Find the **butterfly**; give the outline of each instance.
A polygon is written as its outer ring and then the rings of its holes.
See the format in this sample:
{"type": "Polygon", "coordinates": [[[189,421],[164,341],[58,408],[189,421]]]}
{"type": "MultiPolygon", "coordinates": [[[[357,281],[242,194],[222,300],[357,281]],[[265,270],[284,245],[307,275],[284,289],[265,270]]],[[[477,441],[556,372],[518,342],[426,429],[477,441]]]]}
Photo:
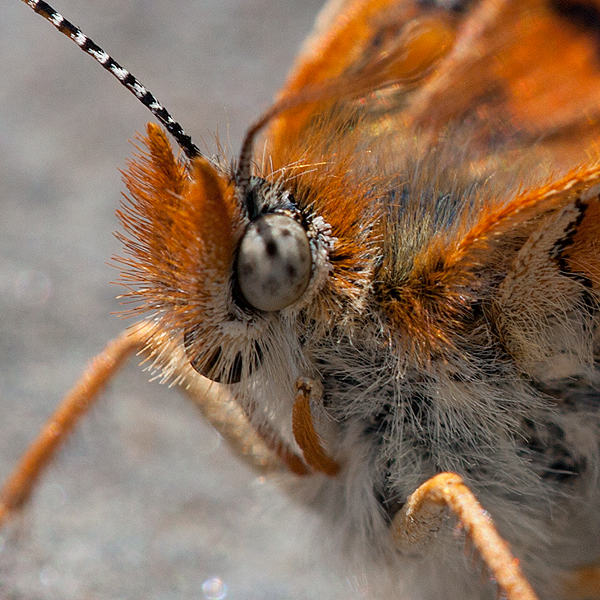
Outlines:
{"type": "Polygon", "coordinates": [[[292,495],[331,522],[324,542],[343,549],[352,574],[372,571],[368,585],[404,597],[485,597],[491,593],[458,555],[466,537],[509,598],[535,597],[509,553],[489,525],[489,514],[523,565],[523,570],[543,596],[561,595],[574,569],[596,561],[597,446],[595,345],[597,260],[596,223],[598,170],[592,145],[597,115],[595,63],[597,7],[590,2],[484,2],[354,2],[332,4],[324,13],[272,111],[248,133],[236,164],[194,159],[191,167],[175,159],[162,132],[152,125],[125,177],[131,198],[121,211],[125,251],[120,260],[128,298],[138,301],[153,319],[138,332],[164,378],[194,382],[192,370],[229,386],[259,437],[298,478],[292,495]],[[444,508],[448,504],[465,533],[456,541],[444,508]],[[263,128],[262,160],[256,137],[263,128]]]}

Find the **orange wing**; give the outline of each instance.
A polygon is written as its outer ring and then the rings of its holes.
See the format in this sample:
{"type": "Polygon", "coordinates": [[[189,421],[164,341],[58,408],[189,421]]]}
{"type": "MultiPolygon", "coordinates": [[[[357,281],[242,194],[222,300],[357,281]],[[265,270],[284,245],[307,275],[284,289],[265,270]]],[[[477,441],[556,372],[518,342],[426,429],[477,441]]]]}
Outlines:
{"type": "Polygon", "coordinates": [[[449,2],[414,0],[373,0],[369,2],[330,0],[317,22],[315,31],[306,43],[279,97],[289,98],[311,86],[318,90],[318,83],[339,81],[339,93],[334,100],[324,100],[291,110],[272,123],[267,136],[274,156],[286,156],[285,148],[293,147],[315,115],[351,101],[366,103],[368,115],[380,125],[377,132],[413,128],[438,131],[450,122],[468,123],[483,152],[535,146],[548,150],[555,165],[571,167],[584,159],[586,150],[598,136],[600,119],[600,2],[596,0],[490,0],[449,2]]]}

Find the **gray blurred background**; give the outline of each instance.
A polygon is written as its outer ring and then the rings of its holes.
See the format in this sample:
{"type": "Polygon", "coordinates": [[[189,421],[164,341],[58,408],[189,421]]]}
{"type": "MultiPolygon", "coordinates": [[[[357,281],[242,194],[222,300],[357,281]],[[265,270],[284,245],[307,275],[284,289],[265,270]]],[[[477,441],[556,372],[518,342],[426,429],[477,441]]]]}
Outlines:
{"type": "MultiPolygon", "coordinates": [[[[149,376],[132,363],[117,379],[48,472],[23,516],[0,533],[0,599],[9,599],[261,599],[354,599],[351,585],[315,565],[311,545],[304,535],[306,516],[280,495],[271,483],[259,480],[231,455],[214,432],[202,423],[195,408],[174,390],[147,382],[149,376]]],[[[2,481],[61,397],[96,353],[125,326],[116,316],[116,270],[105,264],[120,247],[111,234],[118,227],[114,214],[123,188],[118,171],[133,151],[128,141],[150,118],[148,111],[91,59],[18,0],[3,0],[0,6],[0,474],[2,481]]],[[[323,0],[60,0],[55,6],[149,87],[200,145],[204,141],[212,152],[214,132],[236,152],[245,127],[266,107],[280,85],[323,0]]]]}

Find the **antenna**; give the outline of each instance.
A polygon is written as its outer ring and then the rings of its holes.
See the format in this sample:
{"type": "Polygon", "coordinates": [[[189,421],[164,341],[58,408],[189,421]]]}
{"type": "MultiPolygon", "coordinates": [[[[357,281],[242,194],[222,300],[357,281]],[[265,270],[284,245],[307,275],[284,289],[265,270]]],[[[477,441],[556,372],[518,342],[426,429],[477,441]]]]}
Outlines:
{"type": "Polygon", "coordinates": [[[22,0],[32,9],[52,24],[55,28],[73,41],[85,52],[93,58],[103,67],[118,79],[120,83],[136,96],[166,128],[176,141],[189,159],[202,155],[200,151],[192,141],[190,136],[186,134],[179,123],[175,121],[153,94],[149,91],[128,71],[119,65],[116,61],[75,26],[56,11],[48,4],[42,0],[22,0]]]}

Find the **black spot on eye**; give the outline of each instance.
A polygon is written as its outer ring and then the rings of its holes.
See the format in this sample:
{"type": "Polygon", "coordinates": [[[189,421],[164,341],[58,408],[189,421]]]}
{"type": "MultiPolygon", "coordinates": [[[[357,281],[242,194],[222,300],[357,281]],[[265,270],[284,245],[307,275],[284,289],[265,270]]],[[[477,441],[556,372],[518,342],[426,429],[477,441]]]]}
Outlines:
{"type": "Polygon", "coordinates": [[[236,263],[236,278],[239,290],[247,305],[261,311],[271,312],[281,310],[291,305],[300,298],[307,287],[311,277],[311,246],[307,234],[302,225],[287,215],[272,213],[263,216],[257,221],[250,223],[240,242],[236,263]],[[255,268],[251,275],[247,276],[244,267],[246,262],[251,262],[255,268]],[[288,275],[288,265],[292,265],[295,269],[293,280],[288,275]]]}
{"type": "Polygon", "coordinates": [[[272,278],[265,282],[263,288],[264,294],[268,296],[276,296],[279,291],[281,286],[281,282],[276,279],[272,278]]]}
{"type": "Polygon", "coordinates": [[[249,261],[245,263],[239,268],[239,273],[243,276],[249,277],[253,275],[255,271],[255,266],[252,262],[251,264],[249,261]]]}
{"type": "Polygon", "coordinates": [[[290,280],[296,279],[295,278],[297,274],[297,269],[292,265],[287,263],[286,268],[286,272],[290,280]]]}
{"type": "Polygon", "coordinates": [[[271,229],[269,224],[267,220],[262,219],[258,219],[258,220],[253,222],[256,224],[257,230],[260,236],[264,238],[265,237],[270,236],[270,233],[271,229]]]}
{"type": "Polygon", "coordinates": [[[277,255],[278,251],[277,244],[273,241],[272,240],[266,243],[266,251],[268,256],[270,257],[274,257],[277,255]]]}

